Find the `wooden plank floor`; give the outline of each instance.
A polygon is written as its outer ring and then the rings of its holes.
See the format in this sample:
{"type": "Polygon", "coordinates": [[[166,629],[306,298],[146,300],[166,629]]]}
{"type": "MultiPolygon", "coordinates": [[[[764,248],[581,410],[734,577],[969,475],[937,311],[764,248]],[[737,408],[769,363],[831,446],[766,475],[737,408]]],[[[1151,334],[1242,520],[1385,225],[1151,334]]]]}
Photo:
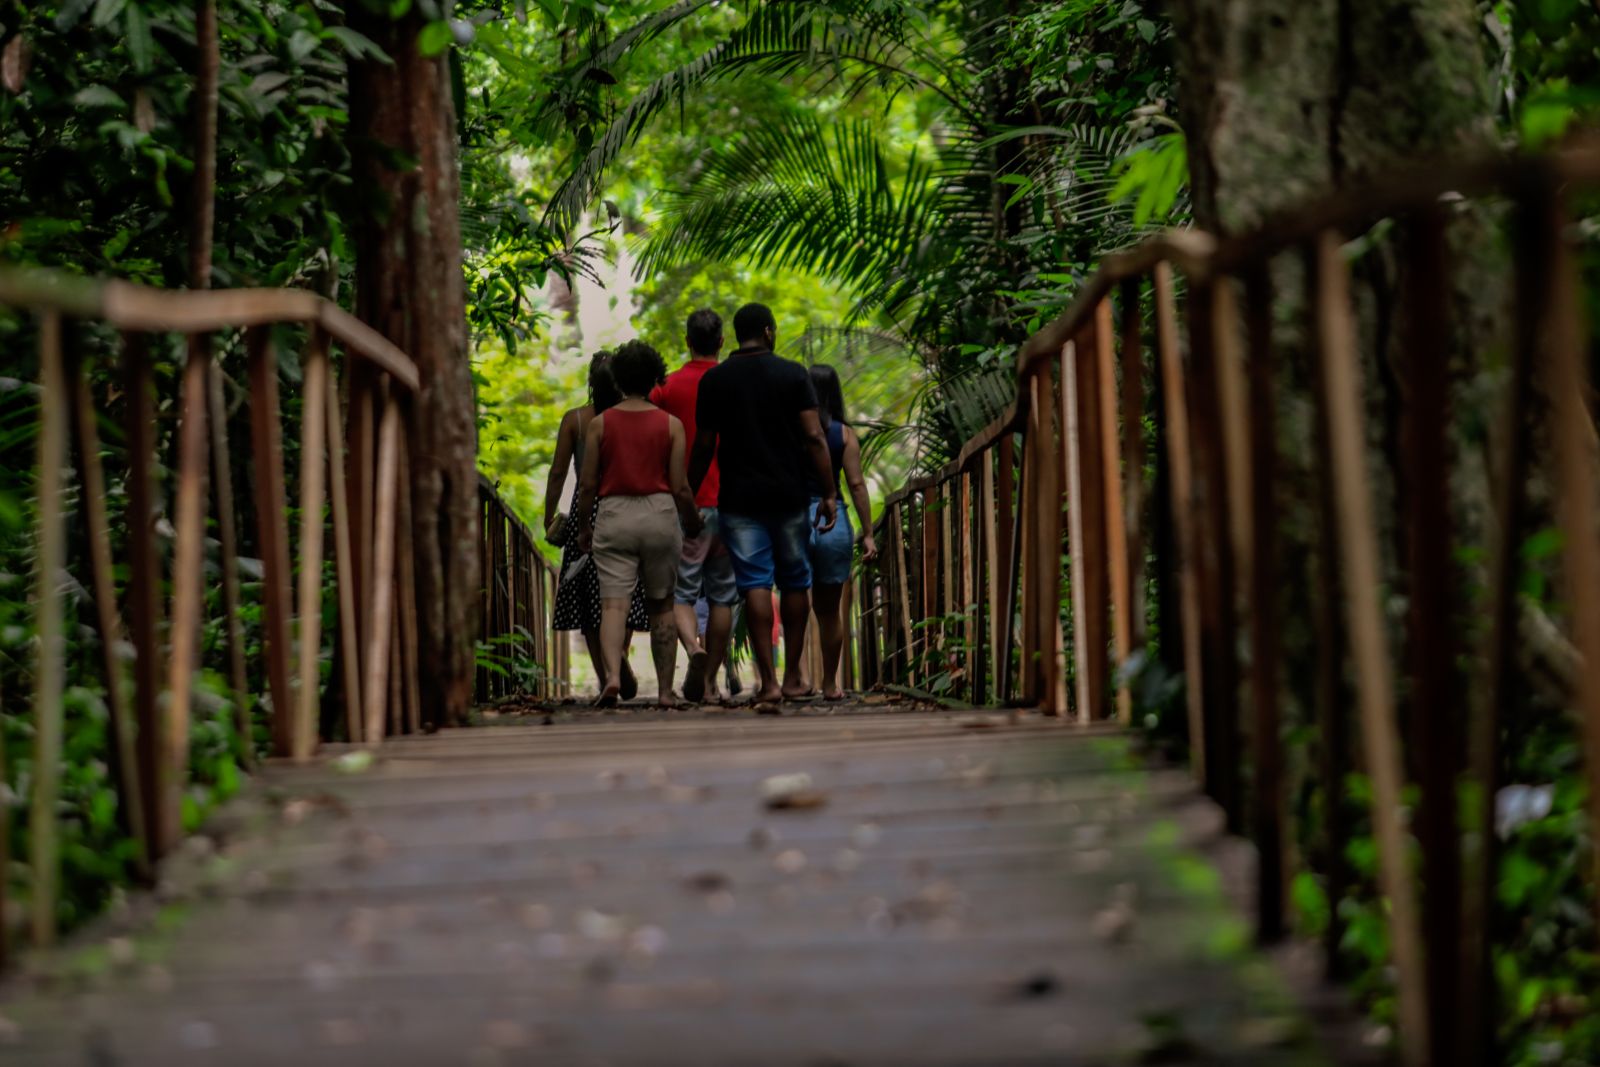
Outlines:
{"type": "Polygon", "coordinates": [[[747,714],[562,716],[394,742],[365,770],[273,768],[189,846],[161,900],[104,923],[6,987],[0,1002],[0,1056],[4,1064],[355,1064],[725,1065],[729,1067],[1181,1063],[1322,1063],[1272,968],[1246,951],[1248,927],[1226,907],[1215,871],[1187,849],[1216,835],[1216,820],[1180,774],[1136,771],[1119,736],[1024,719],[1020,724],[877,705],[758,719],[747,714]],[[807,773],[827,804],[816,810],[768,811],[761,794],[768,776],[807,773]]]}

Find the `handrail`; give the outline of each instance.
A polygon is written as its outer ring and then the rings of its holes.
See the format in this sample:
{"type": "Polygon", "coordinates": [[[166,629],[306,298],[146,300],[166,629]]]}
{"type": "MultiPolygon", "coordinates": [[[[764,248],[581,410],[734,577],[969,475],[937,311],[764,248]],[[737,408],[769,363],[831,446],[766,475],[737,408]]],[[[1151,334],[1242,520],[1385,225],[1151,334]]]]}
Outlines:
{"type": "MultiPolygon", "coordinates": [[[[31,802],[32,940],[40,946],[53,941],[60,860],[57,829],[65,661],[64,536],[62,473],[72,460],[81,489],[75,520],[85,525],[95,625],[100,641],[120,816],[138,847],[144,877],[180,838],[183,789],[189,772],[192,692],[201,664],[199,634],[206,609],[208,510],[215,515],[238,758],[248,766],[254,746],[251,693],[265,690],[273,755],[307,761],[323,739],[369,745],[434,726],[423,696],[406,422],[419,381],[418,367],[402,350],[326,298],[302,289],[169,290],[53,270],[0,266],[0,303],[35,316],[40,373],[37,619],[41,636],[33,702],[37,727],[31,802]],[[162,608],[162,570],[154,526],[161,508],[157,456],[166,450],[155,414],[156,381],[147,336],[153,334],[187,334],[187,352],[177,384],[170,606],[162,608]],[[114,551],[98,425],[109,412],[96,412],[86,356],[118,369],[117,401],[126,429],[127,544],[114,551]],[[232,489],[234,464],[252,470],[254,555],[260,558],[260,678],[251,680],[241,624],[237,508],[232,489]],[[297,536],[291,540],[278,359],[271,326],[309,326],[301,359],[297,536]],[[242,456],[229,444],[230,413],[211,335],[243,330],[248,448],[242,456]],[[323,597],[336,596],[337,621],[333,634],[334,685],[321,681],[323,597]],[[101,321],[120,332],[107,351],[91,351],[78,321],[101,321]],[[324,542],[331,534],[334,581],[324,588],[324,542]],[[133,647],[132,686],[124,684],[123,644],[133,647]],[[347,359],[332,360],[332,344],[343,344],[347,359]]],[[[554,693],[566,676],[565,647],[548,629],[555,571],[532,547],[531,535],[490,493],[514,566],[495,577],[510,585],[519,650],[542,665],[541,692],[554,693]]]]}
{"type": "Polygon", "coordinates": [[[885,506],[899,502],[966,469],[977,454],[994,445],[1002,434],[1019,430],[1026,415],[1026,379],[1043,364],[1058,357],[1062,344],[1086,327],[1096,308],[1127,279],[1148,277],[1157,264],[1168,263],[1196,282],[1234,273],[1249,264],[1307,242],[1325,230],[1367,225],[1377,220],[1426,207],[1453,193],[1465,198],[1509,190],[1532,181],[1600,183],[1600,135],[1593,135],[1547,155],[1492,155],[1461,163],[1408,168],[1380,180],[1332,193],[1276,215],[1244,235],[1222,239],[1194,229],[1169,231],[1108,255],[1080,285],[1069,307],[1018,345],[1015,361],[1020,384],[1016,398],[997,419],[964,443],[955,460],[902,486],[885,499],[885,506]]]}
{"type": "Polygon", "coordinates": [[[420,386],[418,371],[413,361],[393,343],[327,298],[304,289],[227,289],[170,291],[114,279],[96,279],[43,268],[4,267],[0,269],[0,304],[102,321],[121,330],[158,333],[201,334],[262,325],[298,323],[317,326],[414,394],[420,386]]]}
{"type": "MultiPolygon", "coordinates": [[[[1316,488],[1314,534],[1301,532],[1297,558],[1315,561],[1315,697],[1321,795],[1342,798],[1350,741],[1358,741],[1374,798],[1371,814],[1397,977],[1399,1040],[1404,1063],[1488,1063],[1494,1052],[1495,980],[1491,953],[1498,739],[1515,684],[1519,547],[1532,522],[1523,493],[1531,466],[1530,413],[1548,420],[1576,678],[1574,700],[1585,741],[1592,836],[1600,841],[1600,550],[1595,539],[1597,468],[1576,266],[1567,242],[1566,188],[1600,186],[1600,136],[1590,134],[1546,155],[1491,156],[1419,167],[1288,210],[1237,237],[1175,231],[1106,257],[1062,313],[1017,348],[1018,392],[1005,410],[938,470],[912,480],[886,498],[880,522],[881,566],[860,583],[861,660],[865,682],[945,690],[979,703],[1015,704],[1083,722],[1134,719],[1132,669],[1157,652],[1166,670],[1183,678],[1192,770],[1234,831],[1248,833],[1258,849],[1257,931],[1264,942],[1284,935],[1289,776],[1296,763],[1282,754],[1278,481],[1280,380],[1273,264],[1282,256],[1304,257],[1304,376],[1316,422],[1310,477],[1316,488]],[[1488,620],[1468,744],[1460,737],[1453,564],[1456,535],[1451,527],[1448,363],[1451,202],[1490,195],[1512,201],[1516,333],[1494,469],[1499,491],[1489,529],[1488,620]],[[1342,243],[1385,219],[1398,219],[1399,262],[1412,284],[1400,318],[1409,386],[1396,401],[1404,432],[1395,477],[1411,489],[1380,517],[1370,482],[1361,378],[1363,363],[1342,243]],[[1402,535],[1408,596],[1403,689],[1396,684],[1384,607],[1380,520],[1402,535]],[[1457,782],[1474,780],[1479,805],[1466,825],[1458,824],[1457,782]],[[1162,642],[1149,648],[1144,591],[1154,582],[1162,642]],[[1357,713],[1347,725],[1342,693],[1346,655],[1352,660],[1357,713]],[[1402,791],[1413,785],[1423,798],[1412,826],[1404,822],[1402,791]],[[1410,859],[1414,835],[1429,896],[1424,910],[1410,859]],[[1157,501],[1143,481],[1152,460],[1165,491],[1157,501]],[[1461,839],[1473,828],[1487,855],[1464,853],[1461,839]],[[1248,638],[1248,670],[1239,657],[1238,630],[1248,638]],[[1173,272],[1186,281],[1182,317],[1173,272]],[[1396,691],[1408,707],[1402,737],[1396,691]]],[[[1316,865],[1336,902],[1351,884],[1343,853],[1352,830],[1333,801],[1316,865]]],[[[1337,957],[1344,922],[1335,907],[1326,931],[1330,967],[1337,957]]]]}
{"type": "Polygon", "coordinates": [[[560,576],[558,567],[543,554],[531,529],[500,495],[493,482],[479,472],[483,581],[480,633],[493,658],[535,663],[539,673],[530,683],[492,661],[479,664],[475,695],[480,704],[518,695],[547,700],[565,696],[569,687],[570,667],[568,643],[558,638],[552,626],[555,595],[560,576]]]}

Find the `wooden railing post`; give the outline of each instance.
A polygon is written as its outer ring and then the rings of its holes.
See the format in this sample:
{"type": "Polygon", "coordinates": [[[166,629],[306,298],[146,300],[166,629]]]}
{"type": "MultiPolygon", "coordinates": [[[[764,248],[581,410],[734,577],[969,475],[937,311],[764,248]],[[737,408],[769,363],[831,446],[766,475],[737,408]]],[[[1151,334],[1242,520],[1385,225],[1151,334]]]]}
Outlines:
{"type": "Polygon", "coordinates": [[[1131,277],[1121,284],[1122,449],[1124,493],[1123,500],[1126,557],[1128,561],[1127,590],[1130,647],[1134,652],[1143,649],[1146,643],[1143,519],[1144,497],[1143,470],[1146,451],[1144,436],[1144,357],[1141,323],[1140,280],[1131,277]]]}
{"type": "Polygon", "coordinates": [[[1341,242],[1332,232],[1321,235],[1315,250],[1318,287],[1314,309],[1321,375],[1327,398],[1334,475],[1346,585],[1349,636],[1355,664],[1364,750],[1373,792],[1372,820],[1379,853],[1379,882],[1388,900],[1391,950],[1397,971],[1398,1020],[1402,1057],[1407,1067],[1422,1067],[1430,1063],[1426,984],[1418,914],[1403,822],[1402,770],[1389,655],[1385,645],[1377,539],[1365,466],[1365,438],[1362,430],[1360,373],[1341,242]]]}
{"type": "Polygon", "coordinates": [[[303,410],[311,414],[303,418],[300,464],[300,523],[299,542],[300,564],[298,596],[298,690],[290,737],[291,755],[296,762],[307,762],[315,750],[318,730],[319,680],[323,579],[324,481],[327,420],[319,415],[326,410],[329,375],[329,338],[320,330],[313,330],[303,364],[303,410]]]}
{"type": "MultiPolygon", "coordinates": [[[[181,422],[179,427],[178,468],[169,669],[165,762],[180,793],[188,771],[191,693],[198,662],[198,643],[202,601],[207,429],[209,346],[203,335],[191,336],[180,385],[181,422]]],[[[181,836],[180,809],[175,804],[162,811],[169,823],[162,838],[173,843],[181,836]]]]}
{"type": "Polygon", "coordinates": [[[1247,604],[1251,659],[1253,834],[1257,849],[1257,940],[1262,943],[1277,942],[1285,933],[1285,878],[1284,819],[1286,800],[1282,752],[1283,740],[1278,698],[1279,666],[1276,471],[1276,412],[1271,281],[1265,264],[1246,274],[1249,381],[1248,443],[1250,451],[1251,488],[1249,504],[1250,540],[1254,553],[1247,604]]]}
{"type": "Polygon", "coordinates": [[[152,370],[144,337],[136,335],[124,335],[123,358],[127,396],[126,433],[128,455],[129,597],[130,634],[134,648],[134,716],[136,727],[136,750],[149,855],[152,861],[166,854],[176,842],[172,832],[178,820],[170,810],[178,804],[177,784],[165,759],[167,725],[159,704],[162,671],[160,661],[161,577],[155,537],[154,436],[155,426],[152,370]]]}
{"type": "Polygon", "coordinates": [[[88,379],[78,348],[72,345],[70,374],[72,398],[72,419],[76,432],[83,508],[87,524],[98,636],[100,641],[112,748],[111,766],[116,779],[120,820],[137,847],[137,866],[142,877],[148,877],[151,859],[135,743],[135,727],[127,704],[124,671],[120,658],[123,629],[117,606],[105,483],[96,420],[88,379]]]}
{"type": "Polygon", "coordinates": [[[331,386],[327,390],[326,412],[330,509],[334,534],[335,578],[337,589],[339,618],[339,671],[342,683],[347,741],[357,743],[362,739],[364,719],[361,708],[361,689],[363,678],[357,612],[357,573],[351,537],[350,499],[347,489],[343,444],[345,437],[337,390],[331,386]]]}
{"type": "Polygon", "coordinates": [[[265,652],[272,707],[271,729],[274,753],[280,756],[293,756],[295,707],[290,678],[291,579],[290,556],[286,524],[286,498],[281,440],[277,362],[268,326],[250,329],[247,338],[251,392],[251,418],[257,515],[263,570],[264,632],[265,652]]]}
{"type": "MultiPolygon", "coordinates": [[[[1119,672],[1131,655],[1133,631],[1127,532],[1124,497],[1121,446],[1118,424],[1119,409],[1115,373],[1114,329],[1110,301],[1102,298],[1097,308],[1095,323],[1095,354],[1099,390],[1097,395],[1101,460],[1107,567],[1112,614],[1113,670],[1119,672]]],[[[1117,719],[1126,726],[1132,722],[1132,693],[1126,684],[1117,684],[1116,689],[1117,719]]],[[[1106,657],[1102,648],[1099,652],[1099,662],[1103,665],[1106,657]]]]}
{"type": "Polygon", "coordinates": [[[67,460],[67,423],[70,406],[63,369],[61,316],[50,310],[39,317],[40,423],[38,439],[37,532],[34,621],[38,639],[38,656],[34,673],[34,733],[32,791],[30,801],[31,932],[36,947],[53,945],[57,929],[56,913],[60,883],[60,855],[57,805],[63,744],[63,702],[65,645],[62,588],[66,544],[62,510],[62,470],[67,460]]]}
{"type": "Polygon", "coordinates": [[[370,744],[377,744],[384,740],[389,712],[389,674],[394,623],[391,617],[393,609],[398,460],[400,421],[398,402],[393,395],[385,394],[379,428],[373,523],[372,565],[366,671],[362,698],[366,720],[365,740],[370,744]]]}
{"type": "Polygon", "coordinates": [[[238,751],[244,767],[252,766],[255,759],[252,710],[240,613],[241,603],[238,569],[238,534],[227,421],[227,408],[222,367],[214,359],[209,365],[207,380],[211,453],[212,495],[216,511],[222,591],[222,607],[228,649],[229,681],[234,704],[234,724],[238,739],[238,751]]]}
{"type": "Polygon", "coordinates": [[[1167,446],[1172,518],[1176,528],[1185,694],[1192,768],[1202,787],[1209,781],[1207,739],[1204,711],[1204,661],[1201,637],[1201,605],[1197,542],[1187,401],[1188,390],[1180,353],[1171,268],[1165,262],[1156,264],[1152,275],[1156,315],[1156,352],[1164,401],[1164,434],[1167,446]]]}

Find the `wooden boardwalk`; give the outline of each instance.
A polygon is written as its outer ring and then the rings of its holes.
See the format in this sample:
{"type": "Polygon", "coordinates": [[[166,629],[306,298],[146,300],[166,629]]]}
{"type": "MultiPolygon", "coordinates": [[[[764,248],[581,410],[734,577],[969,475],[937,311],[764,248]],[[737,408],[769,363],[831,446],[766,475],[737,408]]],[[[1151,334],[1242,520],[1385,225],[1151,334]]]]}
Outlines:
{"type": "Polygon", "coordinates": [[[1019,722],[877,704],[759,719],[747,713],[566,715],[388,743],[370,767],[349,756],[305,769],[273,768],[189,847],[158,901],[134,904],[9,984],[0,1003],[0,1060],[7,1064],[489,1064],[795,1067],[1158,1063],[1280,1064],[1323,1063],[1275,968],[1248,952],[1249,928],[1228,906],[1216,870],[1192,849],[1217,843],[1217,819],[1181,775],[1138,771],[1119,735],[1027,719],[1019,722]],[[770,810],[762,786],[772,775],[810,775],[809,808],[770,810]]]}

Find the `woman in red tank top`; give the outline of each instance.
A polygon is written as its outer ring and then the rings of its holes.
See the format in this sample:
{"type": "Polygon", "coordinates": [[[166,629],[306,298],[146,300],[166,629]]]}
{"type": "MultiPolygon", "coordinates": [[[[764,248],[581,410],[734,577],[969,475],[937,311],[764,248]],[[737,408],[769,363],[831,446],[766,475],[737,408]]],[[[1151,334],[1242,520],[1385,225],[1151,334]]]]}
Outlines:
{"type": "Polygon", "coordinates": [[[677,635],[671,607],[683,535],[698,536],[701,521],[686,479],[684,430],[680,421],[645,399],[667,374],[664,361],[652,346],[633,340],[617,349],[610,363],[610,374],[625,399],[591,421],[586,438],[577,517],[595,516],[592,527],[585,521],[580,529],[580,547],[591,551],[599,577],[601,601],[600,644],[606,672],[597,706],[615,706],[620,692],[629,599],[636,583],[643,585],[660,704],[676,705],[671,690],[677,635]]]}

